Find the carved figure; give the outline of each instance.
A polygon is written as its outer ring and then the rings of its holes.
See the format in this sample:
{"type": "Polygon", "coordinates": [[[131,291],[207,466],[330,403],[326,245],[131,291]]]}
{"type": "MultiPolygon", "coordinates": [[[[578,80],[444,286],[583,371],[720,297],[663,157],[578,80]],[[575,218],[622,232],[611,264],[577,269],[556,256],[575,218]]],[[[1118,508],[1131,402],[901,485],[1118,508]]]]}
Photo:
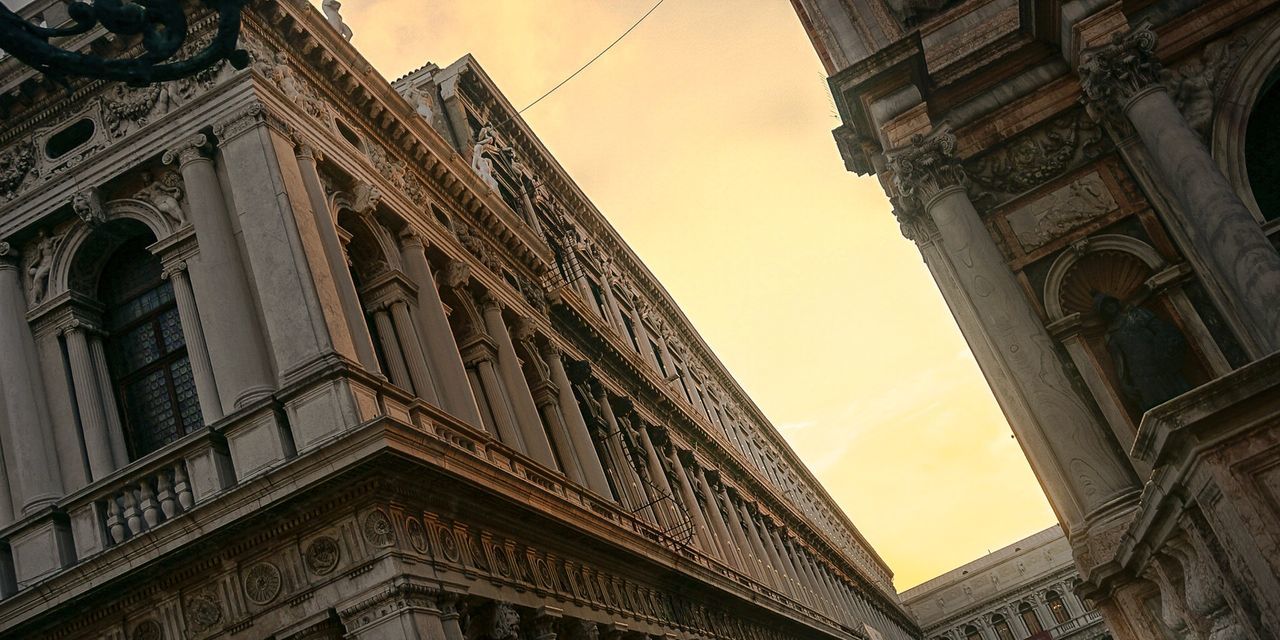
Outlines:
{"type": "Polygon", "coordinates": [[[180,202],[184,195],[180,182],[181,178],[175,172],[163,172],[148,185],[135,194],[133,198],[149,202],[158,210],[170,219],[175,225],[180,226],[185,223],[185,214],[181,207],[180,202]]]}
{"type": "Polygon", "coordinates": [[[35,247],[32,258],[27,270],[29,276],[31,280],[30,289],[30,304],[34,306],[40,303],[45,298],[48,288],[49,278],[57,248],[61,241],[61,236],[48,236],[44,230],[40,230],[33,243],[35,247]]]}
{"type": "Polygon", "coordinates": [[[429,92],[419,88],[410,90],[408,98],[409,102],[413,105],[417,114],[429,123],[433,123],[434,117],[433,101],[429,92]]]}
{"type": "Polygon", "coordinates": [[[300,105],[305,105],[307,98],[287,61],[286,55],[282,52],[277,52],[275,56],[275,63],[271,69],[271,77],[281,91],[292,101],[300,105]]]}
{"type": "Polygon", "coordinates": [[[486,125],[480,131],[473,149],[471,165],[484,182],[490,186],[495,192],[499,192],[499,187],[495,176],[492,155],[500,152],[496,143],[494,131],[491,126],[486,125]]]}
{"type": "Polygon", "coordinates": [[[33,153],[29,144],[23,144],[0,156],[0,195],[9,198],[16,194],[34,165],[33,153]]]}
{"type": "Polygon", "coordinates": [[[88,188],[75,193],[72,197],[72,209],[83,222],[91,226],[105,222],[106,216],[99,191],[95,188],[88,188]]]}
{"type": "Polygon", "coordinates": [[[322,11],[330,25],[338,32],[341,37],[348,41],[352,39],[353,33],[349,26],[346,25],[340,14],[341,2],[338,0],[322,0],[322,11]]]}
{"type": "Polygon", "coordinates": [[[1126,310],[1117,298],[1101,293],[1094,293],[1094,310],[1107,325],[1105,339],[1108,351],[1114,361],[1122,392],[1143,412],[1189,390],[1191,386],[1180,371],[1187,346],[1185,339],[1172,324],[1143,307],[1132,307],[1126,310]]]}
{"type": "Polygon", "coordinates": [[[478,620],[473,618],[467,626],[467,634],[468,640],[519,640],[519,632],[520,618],[518,613],[512,605],[502,602],[495,602],[486,609],[478,620]]]}

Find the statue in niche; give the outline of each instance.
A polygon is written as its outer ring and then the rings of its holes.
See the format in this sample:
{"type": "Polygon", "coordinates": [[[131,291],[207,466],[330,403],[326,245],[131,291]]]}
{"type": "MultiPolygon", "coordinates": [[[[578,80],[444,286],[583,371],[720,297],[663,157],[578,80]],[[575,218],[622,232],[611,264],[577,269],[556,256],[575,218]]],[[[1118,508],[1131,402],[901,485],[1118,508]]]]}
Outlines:
{"type": "Polygon", "coordinates": [[[1147,309],[1140,307],[1125,308],[1120,301],[1110,295],[1094,292],[1094,310],[1106,325],[1105,342],[1114,363],[1123,394],[1138,407],[1140,412],[1144,412],[1189,390],[1191,386],[1180,371],[1187,348],[1186,340],[1175,326],[1147,309]]]}
{"type": "Polygon", "coordinates": [[[341,2],[338,0],[322,0],[322,11],[328,22],[339,34],[344,39],[349,41],[353,38],[353,33],[349,26],[344,22],[340,14],[341,2]]]}
{"type": "Polygon", "coordinates": [[[33,256],[27,270],[30,281],[30,298],[29,303],[34,306],[42,302],[47,293],[51,270],[56,252],[62,238],[58,236],[49,236],[43,229],[38,231],[33,243],[34,248],[33,256]]]}
{"type": "Polygon", "coordinates": [[[479,132],[473,151],[471,165],[484,182],[496,192],[500,192],[499,186],[494,174],[493,155],[500,153],[492,126],[486,125],[479,132]]]}

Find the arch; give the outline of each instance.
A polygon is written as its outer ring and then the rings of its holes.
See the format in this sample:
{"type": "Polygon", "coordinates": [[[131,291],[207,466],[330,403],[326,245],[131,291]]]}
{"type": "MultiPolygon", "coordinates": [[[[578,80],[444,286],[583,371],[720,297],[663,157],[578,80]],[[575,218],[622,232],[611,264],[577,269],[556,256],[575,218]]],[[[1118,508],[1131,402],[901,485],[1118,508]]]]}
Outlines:
{"type": "MultiPolygon", "coordinates": [[[[82,222],[75,225],[61,242],[51,264],[46,293],[41,300],[48,300],[73,290],[79,284],[75,280],[84,274],[73,268],[78,260],[82,261],[86,258],[85,251],[95,251],[100,253],[99,258],[104,260],[110,248],[95,244],[105,240],[110,240],[110,236],[104,237],[104,230],[109,234],[113,226],[128,221],[143,224],[157,241],[168,238],[176,229],[171,220],[151,203],[133,199],[120,199],[104,203],[104,221],[92,225],[82,222]]],[[[85,263],[81,262],[78,266],[85,267],[85,263]]]]}
{"type": "Polygon", "coordinates": [[[1066,317],[1070,312],[1063,303],[1064,285],[1075,267],[1088,255],[1106,252],[1116,252],[1131,255],[1143,264],[1154,274],[1165,268],[1168,264],[1153,247],[1138,239],[1127,236],[1112,234],[1105,234],[1089,238],[1059,255],[1051,266],[1046,279],[1044,294],[1044,303],[1050,322],[1055,322],[1066,317]]]}
{"type": "Polygon", "coordinates": [[[398,242],[386,228],[371,216],[358,214],[354,209],[346,206],[334,209],[339,228],[348,234],[350,238],[347,248],[348,258],[352,266],[352,271],[359,281],[367,283],[377,276],[389,271],[401,271],[401,262],[398,242]]]}
{"type": "Polygon", "coordinates": [[[1246,156],[1245,138],[1254,108],[1268,83],[1280,67],[1280,18],[1272,18],[1267,25],[1259,29],[1256,40],[1248,48],[1234,72],[1230,74],[1221,89],[1212,122],[1210,134],[1210,149],[1219,166],[1245,204],[1260,222],[1264,219],[1249,180],[1246,156]]]}

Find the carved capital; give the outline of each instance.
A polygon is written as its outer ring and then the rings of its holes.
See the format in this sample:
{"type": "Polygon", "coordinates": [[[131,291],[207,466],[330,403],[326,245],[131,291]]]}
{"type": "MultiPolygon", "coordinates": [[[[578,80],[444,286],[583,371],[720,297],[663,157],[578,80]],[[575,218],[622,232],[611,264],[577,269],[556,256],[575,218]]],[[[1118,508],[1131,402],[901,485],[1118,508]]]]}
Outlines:
{"type": "Polygon", "coordinates": [[[204,134],[196,134],[186,138],[162,154],[162,163],[167,164],[172,164],[176,161],[180,167],[197,160],[205,159],[212,148],[209,138],[204,134]]]}
{"type": "Polygon", "coordinates": [[[214,126],[214,133],[220,142],[225,142],[245,133],[260,125],[268,125],[288,135],[290,134],[290,127],[271,113],[261,103],[252,103],[237,113],[223,120],[214,126]]]}
{"type": "Polygon", "coordinates": [[[20,256],[17,250],[8,242],[0,242],[0,267],[9,267],[14,268],[18,266],[20,256]]]}
{"type": "Polygon", "coordinates": [[[295,145],[295,155],[300,159],[308,160],[314,163],[325,160],[323,152],[316,148],[312,142],[303,136],[295,132],[292,138],[295,145]]]}
{"type": "Polygon", "coordinates": [[[1162,87],[1159,82],[1161,66],[1155,55],[1157,37],[1149,24],[1145,23],[1126,33],[1115,33],[1111,44],[1082,51],[1078,70],[1082,92],[1092,114],[1110,119],[1116,119],[1130,100],[1145,89],[1162,87]]]}
{"type": "Polygon", "coordinates": [[[921,206],[927,206],[930,200],[947,188],[963,185],[965,177],[963,169],[956,155],[957,140],[951,127],[944,123],[928,135],[920,134],[913,135],[909,146],[888,153],[888,163],[894,174],[895,186],[902,197],[913,200],[921,206]]]}

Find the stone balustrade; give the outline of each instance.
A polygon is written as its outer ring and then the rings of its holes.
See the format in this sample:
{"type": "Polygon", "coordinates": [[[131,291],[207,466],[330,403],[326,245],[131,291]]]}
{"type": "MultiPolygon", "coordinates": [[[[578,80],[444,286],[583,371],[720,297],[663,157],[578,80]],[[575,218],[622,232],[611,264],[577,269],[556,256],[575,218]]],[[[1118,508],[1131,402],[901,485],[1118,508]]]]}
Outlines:
{"type": "Polygon", "coordinates": [[[1064,638],[1073,633],[1088,626],[1101,623],[1102,618],[1100,612],[1096,610],[1092,610],[1069,620],[1048,630],[1048,632],[1053,640],[1064,638]]]}

